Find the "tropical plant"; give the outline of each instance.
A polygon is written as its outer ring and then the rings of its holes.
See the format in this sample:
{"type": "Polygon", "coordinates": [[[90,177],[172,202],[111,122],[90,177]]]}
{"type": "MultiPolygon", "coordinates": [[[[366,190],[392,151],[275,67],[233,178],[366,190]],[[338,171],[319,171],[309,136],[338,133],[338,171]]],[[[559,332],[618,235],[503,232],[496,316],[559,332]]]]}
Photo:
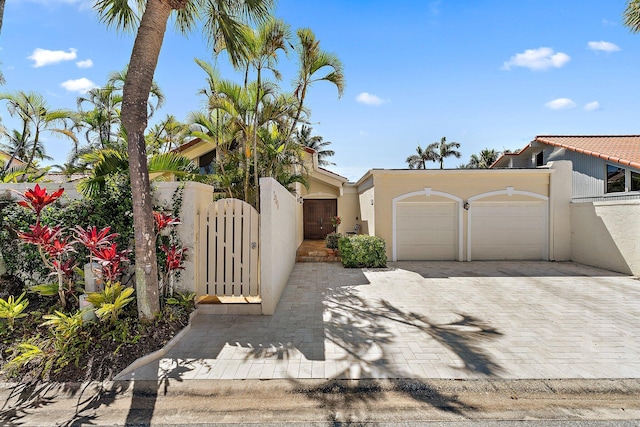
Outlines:
{"type": "MultiPolygon", "coordinates": [[[[47,159],[41,135],[45,132],[66,136],[77,143],[77,139],[68,126],[73,115],[72,111],[61,109],[51,109],[42,96],[34,92],[27,93],[19,91],[17,92],[0,94],[0,100],[6,100],[9,113],[12,117],[16,117],[20,121],[21,130],[16,130],[11,133],[13,137],[9,137],[10,145],[3,147],[12,153],[2,172],[6,172],[16,157],[21,153],[26,164],[26,169],[30,169],[36,160],[47,159]]],[[[5,136],[10,135],[5,132],[5,136]]]]}
{"type": "Polygon", "coordinates": [[[13,296],[9,296],[6,301],[0,297],[0,318],[6,319],[8,323],[10,329],[14,329],[15,320],[17,319],[26,317],[27,315],[24,311],[27,307],[29,303],[28,299],[24,299],[26,292],[23,292],[17,299],[13,296]]]}
{"type": "Polygon", "coordinates": [[[167,115],[163,120],[156,124],[146,136],[148,149],[150,155],[154,155],[168,153],[179,146],[185,141],[189,131],[188,125],[180,122],[172,115],[167,115]]]}
{"type": "Polygon", "coordinates": [[[134,226],[136,233],[136,286],[138,298],[138,311],[140,318],[150,319],[161,309],[157,291],[158,287],[157,262],[155,242],[143,237],[153,235],[152,204],[144,133],[148,118],[146,107],[167,23],[172,12],[175,11],[176,27],[183,33],[191,32],[198,17],[204,17],[204,33],[218,49],[223,44],[233,64],[238,64],[246,48],[244,44],[246,32],[240,18],[259,20],[264,20],[273,5],[273,0],[254,0],[243,2],[236,0],[213,0],[208,2],[184,1],[170,3],[154,0],[137,3],[142,13],[141,19],[130,3],[114,0],[98,0],[94,6],[104,23],[119,29],[137,31],[123,90],[123,105],[122,110],[123,124],[127,134],[131,182],[134,211],[134,226]],[[151,265],[150,274],[145,270],[151,265]]]}
{"type": "Polygon", "coordinates": [[[445,158],[452,156],[459,158],[461,157],[461,153],[455,149],[460,148],[460,143],[456,142],[446,142],[446,137],[442,137],[440,142],[436,143],[437,149],[437,155],[436,159],[440,164],[440,169],[443,169],[443,165],[445,158]]]}
{"type": "Polygon", "coordinates": [[[497,160],[501,153],[494,149],[485,148],[477,154],[472,154],[469,162],[466,166],[467,168],[482,169],[487,169],[497,160]]]}
{"type": "Polygon", "coordinates": [[[96,315],[103,321],[108,320],[112,325],[116,323],[119,317],[126,306],[136,298],[133,297],[134,289],[130,287],[124,287],[118,282],[107,282],[103,291],[99,292],[89,293],[86,300],[91,303],[96,309],[96,315]]]}
{"type": "Polygon", "coordinates": [[[426,169],[426,165],[428,161],[436,162],[438,154],[436,150],[438,144],[436,143],[429,144],[424,150],[419,144],[416,149],[416,154],[411,155],[407,157],[406,161],[410,169],[426,169]]]}
{"type": "Polygon", "coordinates": [[[342,63],[336,55],[322,50],[320,47],[320,41],[316,39],[315,35],[311,29],[307,28],[297,29],[298,44],[296,47],[299,59],[299,70],[295,85],[294,94],[297,101],[297,110],[294,116],[286,139],[293,135],[296,128],[301,119],[301,115],[304,109],[304,104],[308,89],[314,83],[320,81],[326,81],[335,85],[338,91],[339,98],[343,94],[345,82],[342,63]]]}
{"type": "Polygon", "coordinates": [[[332,143],[329,141],[323,141],[323,136],[311,136],[312,131],[312,127],[303,124],[300,129],[296,129],[294,136],[295,141],[302,146],[310,148],[316,151],[318,158],[318,166],[324,166],[335,165],[335,163],[328,161],[327,158],[332,156],[336,153],[332,150],[326,149],[332,143]]]}
{"type": "Polygon", "coordinates": [[[247,57],[243,59],[246,63],[245,76],[248,76],[251,67],[256,71],[256,86],[257,86],[254,109],[254,117],[252,141],[253,147],[254,189],[256,189],[255,194],[255,206],[258,207],[259,203],[258,178],[258,160],[257,135],[259,124],[259,110],[263,96],[268,94],[262,90],[262,70],[270,70],[278,81],[281,77],[279,72],[275,67],[278,57],[277,55],[279,50],[286,52],[291,35],[289,26],[282,21],[270,17],[268,20],[260,24],[257,30],[249,32],[247,40],[248,48],[247,57]]]}
{"type": "MultiPolygon", "coordinates": [[[[127,174],[130,164],[128,154],[122,151],[111,149],[104,149],[85,154],[81,157],[87,162],[93,164],[91,175],[81,180],[78,185],[78,189],[85,195],[95,195],[104,189],[108,178],[118,175],[123,175],[127,174]]],[[[172,152],[159,154],[150,157],[148,164],[148,172],[160,175],[168,173],[181,177],[190,176],[197,173],[197,169],[193,163],[187,158],[178,153],[172,152]]]]}
{"type": "Polygon", "coordinates": [[[636,33],[640,32],[640,0],[628,0],[626,8],[623,14],[623,21],[625,26],[629,28],[631,32],[636,33]]]}

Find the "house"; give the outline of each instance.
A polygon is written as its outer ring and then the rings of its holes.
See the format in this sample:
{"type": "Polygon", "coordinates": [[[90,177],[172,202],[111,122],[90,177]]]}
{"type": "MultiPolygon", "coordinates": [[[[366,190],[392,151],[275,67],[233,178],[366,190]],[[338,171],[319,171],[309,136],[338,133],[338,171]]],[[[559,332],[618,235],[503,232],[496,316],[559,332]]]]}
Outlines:
{"type": "MultiPolygon", "coordinates": [[[[321,239],[334,230],[342,234],[353,232],[378,236],[385,240],[388,261],[421,260],[537,260],[574,261],[628,274],[640,275],[640,233],[628,231],[640,229],[640,192],[637,187],[640,170],[640,136],[538,136],[519,153],[503,155],[489,170],[462,169],[445,170],[372,169],[355,182],[318,166],[317,156],[313,150],[306,150],[309,188],[298,185],[294,192],[296,201],[290,222],[296,226],[295,240],[298,246],[305,239],[321,239]],[[331,217],[338,215],[343,222],[335,229],[331,223],[331,217]]],[[[190,144],[182,153],[194,159],[206,160],[212,149],[206,142],[190,144]]]]}
{"type": "MultiPolygon", "coordinates": [[[[0,162],[3,166],[7,161],[11,160],[12,155],[4,151],[0,150],[0,162]]],[[[15,167],[23,167],[27,164],[21,160],[17,158],[13,158],[9,169],[15,167]]]]}
{"type": "Polygon", "coordinates": [[[508,153],[501,156],[491,167],[492,169],[513,168],[534,168],[543,166],[550,162],[561,160],[569,160],[573,163],[572,185],[573,189],[572,194],[574,201],[587,200],[635,199],[640,198],[640,135],[592,135],[578,136],[542,135],[537,137],[517,153],[508,153]]]}

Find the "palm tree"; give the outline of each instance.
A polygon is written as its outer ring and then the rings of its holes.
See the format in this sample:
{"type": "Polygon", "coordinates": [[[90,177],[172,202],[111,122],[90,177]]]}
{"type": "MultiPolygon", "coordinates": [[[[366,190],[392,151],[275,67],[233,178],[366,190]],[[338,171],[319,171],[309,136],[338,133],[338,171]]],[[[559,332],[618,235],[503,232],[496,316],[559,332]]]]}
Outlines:
{"type": "Polygon", "coordinates": [[[440,169],[443,169],[444,158],[448,157],[453,156],[457,158],[461,158],[461,153],[454,149],[460,148],[460,144],[456,142],[446,143],[446,137],[442,137],[440,142],[433,143],[437,145],[437,155],[436,159],[440,164],[440,169]]]}
{"type": "Polygon", "coordinates": [[[301,129],[296,130],[294,138],[297,143],[302,146],[308,147],[315,150],[318,156],[318,166],[325,166],[334,165],[336,164],[325,159],[332,156],[336,153],[332,150],[324,149],[332,143],[329,141],[323,141],[323,136],[311,136],[312,127],[306,125],[302,125],[301,129]]]}
{"type": "Polygon", "coordinates": [[[205,34],[212,45],[217,41],[223,41],[231,62],[237,66],[246,50],[243,19],[264,20],[273,5],[273,0],[211,0],[204,2],[193,0],[177,0],[169,2],[161,0],[149,0],[136,2],[143,9],[140,21],[130,2],[115,0],[97,0],[95,7],[103,22],[118,29],[137,31],[123,90],[122,118],[127,135],[134,220],[136,272],[136,284],[139,318],[150,319],[160,310],[155,240],[149,237],[154,235],[153,211],[144,134],[148,119],[147,104],[168,20],[175,10],[175,23],[180,32],[187,33],[193,29],[198,18],[203,17],[205,34]]]}
{"type": "Polygon", "coordinates": [[[246,58],[245,87],[247,86],[247,77],[249,73],[249,68],[255,69],[256,73],[256,82],[257,88],[256,92],[253,129],[253,152],[254,176],[255,198],[255,207],[259,208],[258,173],[258,160],[257,139],[260,102],[264,94],[262,87],[262,70],[270,70],[278,81],[281,77],[279,72],[275,67],[278,58],[277,54],[280,49],[286,53],[291,33],[289,26],[282,21],[271,18],[260,25],[257,30],[249,33],[248,38],[248,54],[246,58]]]}
{"type": "Polygon", "coordinates": [[[155,125],[147,136],[147,145],[150,149],[152,154],[168,153],[182,144],[185,140],[189,130],[187,125],[178,121],[173,115],[167,115],[166,118],[155,125]]]}
{"type": "Polygon", "coordinates": [[[83,130],[87,145],[82,147],[75,147],[69,157],[68,162],[75,164],[82,155],[97,149],[114,148],[118,143],[119,129],[121,125],[120,113],[122,97],[118,89],[114,86],[109,84],[104,87],[91,89],[83,96],[77,98],[78,111],[75,117],[74,129],[83,130]]]}
{"type": "Polygon", "coordinates": [[[300,67],[295,85],[294,93],[298,102],[298,108],[294,117],[287,135],[287,139],[292,135],[300,120],[304,107],[304,103],[308,89],[313,83],[320,81],[327,81],[335,85],[338,90],[339,98],[343,94],[345,82],[342,63],[336,55],[323,51],[319,45],[320,41],[316,39],[315,35],[310,28],[297,29],[297,35],[300,43],[295,47],[299,57],[300,67]],[[327,73],[323,74],[326,69],[327,73]]]}
{"type": "Polygon", "coordinates": [[[410,155],[406,160],[410,169],[426,169],[426,162],[431,161],[436,162],[438,158],[438,154],[437,149],[438,143],[430,143],[424,150],[419,144],[416,149],[416,154],[410,155]]]}
{"type": "Polygon", "coordinates": [[[623,21],[624,25],[628,27],[632,31],[630,32],[636,33],[640,32],[640,0],[629,0],[627,4],[626,8],[623,14],[623,21]]]}
{"type": "Polygon", "coordinates": [[[487,169],[497,160],[500,155],[500,152],[493,149],[486,148],[481,150],[479,154],[472,154],[469,162],[467,165],[468,168],[481,169],[487,169]]]}
{"type": "Polygon", "coordinates": [[[56,135],[63,135],[71,139],[77,144],[77,138],[67,127],[73,115],[72,111],[61,109],[51,109],[42,96],[34,92],[27,93],[20,91],[15,93],[5,94],[0,94],[0,100],[6,100],[9,113],[12,117],[17,117],[21,123],[21,130],[15,130],[10,134],[5,134],[9,139],[11,146],[12,156],[3,169],[5,172],[15,157],[21,154],[27,170],[33,166],[35,161],[47,159],[44,144],[41,137],[44,132],[50,132],[56,135]],[[63,125],[63,127],[54,127],[58,125],[63,125]]]}

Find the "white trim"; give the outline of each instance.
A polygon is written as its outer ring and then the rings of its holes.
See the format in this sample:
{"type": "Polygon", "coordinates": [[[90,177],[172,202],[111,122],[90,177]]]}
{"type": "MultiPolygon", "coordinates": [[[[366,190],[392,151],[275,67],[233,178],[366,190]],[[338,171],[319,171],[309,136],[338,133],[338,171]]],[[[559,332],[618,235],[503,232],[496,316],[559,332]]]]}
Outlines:
{"type": "Polygon", "coordinates": [[[458,257],[458,261],[462,261],[463,257],[463,199],[452,194],[433,190],[429,187],[425,187],[422,191],[416,191],[397,196],[392,199],[392,261],[397,261],[397,234],[396,230],[397,210],[397,203],[403,200],[411,197],[424,195],[425,197],[436,196],[444,197],[456,201],[458,205],[458,257]]]}
{"type": "MultiPolygon", "coordinates": [[[[472,231],[471,227],[472,221],[472,209],[473,205],[471,202],[488,197],[500,195],[507,195],[510,197],[513,195],[521,195],[539,199],[548,202],[546,203],[547,213],[546,223],[547,227],[547,234],[550,232],[549,219],[550,212],[549,207],[550,205],[548,196],[528,191],[516,190],[512,187],[506,187],[506,189],[482,193],[468,198],[466,202],[469,202],[469,208],[467,212],[467,254],[466,261],[472,261],[471,255],[472,231]]],[[[545,240],[546,244],[547,259],[549,259],[549,236],[547,235],[545,240]]]]}

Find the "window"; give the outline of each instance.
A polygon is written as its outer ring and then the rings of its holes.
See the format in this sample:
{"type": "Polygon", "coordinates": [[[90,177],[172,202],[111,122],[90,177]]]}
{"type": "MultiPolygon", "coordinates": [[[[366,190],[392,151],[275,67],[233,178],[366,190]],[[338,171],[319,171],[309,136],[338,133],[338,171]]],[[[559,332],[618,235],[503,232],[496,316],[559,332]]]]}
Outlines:
{"type": "Polygon", "coordinates": [[[625,169],[617,166],[611,165],[607,165],[607,180],[606,193],[625,192],[625,169]]]}
{"type": "Polygon", "coordinates": [[[536,166],[539,167],[544,165],[544,152],[542,151],[536,154],[536,166]]]}
{"type": "Polygon", "coordinates": [[[198,161],[198,165],[200,169],[200,174],[213,174],[215,171],[215,150],[199,157],[198,161]]]}
{"type": "Polygon", "coordinates": [[[630,181],[631,179],[630,187],[630,191],[640,191],[640,173],[638,172],[631,171],[630,174],[630,181]]]}

